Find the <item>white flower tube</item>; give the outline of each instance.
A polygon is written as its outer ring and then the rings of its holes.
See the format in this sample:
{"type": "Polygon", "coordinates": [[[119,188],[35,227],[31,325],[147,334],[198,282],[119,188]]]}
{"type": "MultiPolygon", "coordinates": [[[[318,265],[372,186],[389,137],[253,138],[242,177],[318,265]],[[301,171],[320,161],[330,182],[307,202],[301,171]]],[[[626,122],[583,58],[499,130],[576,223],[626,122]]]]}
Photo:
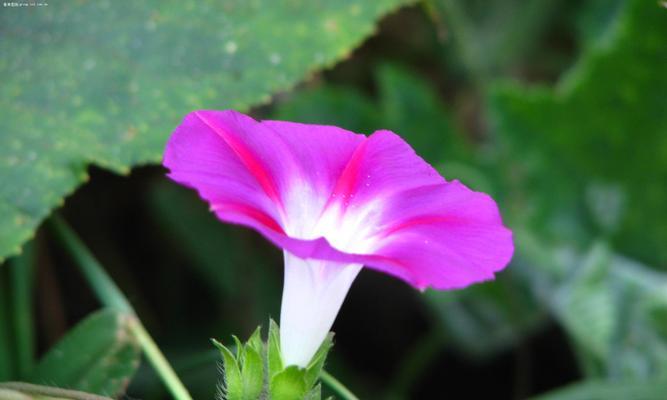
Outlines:
{"type": "Polygon", "coordinates": [[[280,333],[282,354],[285,365],[294,365],[305,368],[308,364],[326,337],[352,283],[362,268],[362,264],[344,264],[327,261],[310,259],[304,260],[284,251],[285,267],[284,282],[280,322],[280,333]]]}

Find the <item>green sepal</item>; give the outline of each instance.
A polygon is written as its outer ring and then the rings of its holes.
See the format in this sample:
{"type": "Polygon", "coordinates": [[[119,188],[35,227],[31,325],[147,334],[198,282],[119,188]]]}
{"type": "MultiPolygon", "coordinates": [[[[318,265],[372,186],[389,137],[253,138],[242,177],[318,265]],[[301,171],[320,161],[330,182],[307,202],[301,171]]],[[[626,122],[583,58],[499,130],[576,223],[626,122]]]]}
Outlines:
{"type": "Polygon", "coordinates": [[[304,400],[321,400],[321,386],[319,383],[315,386],[305,395],[304,400]]]}
{"type": "Polygon", "coordinates": [[[308,365],[305,370],[305,379],[307,387],[312,387],[316,383],[319,378],[321,371],[322,370],[328,354],[333,345],[333,341],[334,333],[330,332],[327,336],[322,344],[308,365]]]}
{"type": "Polygon", "coordinates": [[[280,345],[280,334],[278,325],[272,319],[270,320],[267,349],[267,353],[269,380],[270,380],[278,373],[284,369],[284,365],[280,345]]]}
{"type": "Polygon", "coordinates": [[[264,344],[261,338],[261,328],[258,327],[245,344],[245,357],[243,362],[242,373],[246,395],[248,399],[254,399],[259,397],[263,390],[265,381],[264,372],[264,344]]]}
{"type": "Polygon", "coordinates": [[[270,398],[273,400],[303,400],[308,392],[308,387],[306,386],[305,369],[301,369],[296,366],[290,366],[285,369],[274,376],[270,382],[270,398]]]}
{"type": "Polygon", "coordinates": [[[243,361],[241,373],[243,382],[243,391],[244,399],[251,400],[257,399],[262,392],[264,383],[263,362],[261,355],[248,343],[245,348],[245,356],[243,361]]]}
{"type": "Polygon", "coordinates": [[[255,350],[258,354],[262,354],[264,351],[264,344],[261,337],[261,327],[256,328],[256,329],[248,340],[246,344],[246,345],[255,350]]]}
{"type": "Polygon", "coordinates": [[[245,351],[244,347],[242,343],[238,337],[234,335],[232,335],[232,337],[236,351],[235,359],[240,369],[243,364],[245,357],[245,351]]]}
{"type": "Polygon", "coordinates": [[[216,346],[221,353],[223,360],[223,369],[224,381],[222,398],[228,400],[243,400],[243,383],[239,366],[236,358],[232,352],[224,345],[214,339],[211,339],[212,343],[216,346]]]}
{"type": "Polygon", "coordinates": [[[223,400],[321,400],[321,387],[318,380],[328,354],[333,344],[333,332],[328,335],[306,368],[300,368],[296,366],[285,367],[281,352],[279,327],[274,321],[270,321],[268,336],[266,342],[262,341],[261,328],[257,328],[244,344],[238,337],[232,336],[236,348],[235,352],[212,338],[212,343],[219,349],[222,355],[225,375],[220,396],[223,400]]]}

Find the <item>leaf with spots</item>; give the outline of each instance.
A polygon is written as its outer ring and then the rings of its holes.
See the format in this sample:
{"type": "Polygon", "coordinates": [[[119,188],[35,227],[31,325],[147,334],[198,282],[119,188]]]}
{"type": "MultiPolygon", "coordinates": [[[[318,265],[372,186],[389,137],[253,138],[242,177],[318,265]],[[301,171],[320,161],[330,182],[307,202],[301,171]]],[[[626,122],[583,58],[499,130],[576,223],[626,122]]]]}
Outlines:
{"type": "Polygon", "coordinates": [[[351,50],[373,32],[376,19],[412,0],[273,1],[269,0],[184,0],[115,2],[102,0],[93,2],[71,2],[40,7],[7,7],[0,9],[0,71],[3,81],[0,87],[0,258],[17,253],[21,244],[31,236],[40,222],[87,177],[86,166],[91,163],[125,174],[135,165],[159,161],[167,137],[186,112],[200,108],[215,109],[234,108],[242,111],[268,101],[273,93],[288,89],[318,68],[327,67],[350,54],[351,50]]]}

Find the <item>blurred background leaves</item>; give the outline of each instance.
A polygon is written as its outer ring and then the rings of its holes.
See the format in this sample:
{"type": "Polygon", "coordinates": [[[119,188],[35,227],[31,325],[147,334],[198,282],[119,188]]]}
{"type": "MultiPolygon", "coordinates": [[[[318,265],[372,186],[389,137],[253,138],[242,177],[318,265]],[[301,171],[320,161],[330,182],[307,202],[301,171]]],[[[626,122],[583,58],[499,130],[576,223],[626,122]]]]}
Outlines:
{"type": "MultiPolygon", "coordinates": [[[[578,220],[584,221],[589,234],[605,234],[621,250],[657,265],[667,265],[667,225],[654,221],[667,221],[667,185],[667,103],[664,99],[667,92],[667,77],[661,71],[667,70],[667,47],[663,45],[667,32],[667,15],[650,1],[629,1],[616,22],[603,35],[611,37],[589,46],[576,65],[552,88],[525,88],[509,84],[494,88],[491,95],[492,112],[507,154],[527,154],[523,160],[514,160],[516,167],[526,174],[527,193],[555,195],[550,202],[537,203],[545,208],[534,210],[537,223],[548,228],[557,227],[549,218],[558,218],[558,208],[572,209],[581,206],[582,212],[578,220]]],[[[568,232],[554,232],[560,236],[568,232]]]]}
{"type": "MultiPolygon", "coordinates": [[[[591,399],[663,399],[667,389],[667,65],[667,10],[654,0],[517,1],[427,0],[382,18],[378,33],[351,53],[381,17],[405,1],[376,2],[227,2],[194,7],[192,1],[168,3],[158,9],[151,4],[81,3],[50,5],[47,14],[0,9],[0,69],[5,77],[0,96],[0,255],[12,254],[56,204],[82,180],[89,162],[122,173],[134,165],[157,161],[165,139],[180,117],[193,108],[253,108],[256,117],[338,125],[362,133],[389,128],[402,136],[445,176],[493,195],[515,236],[517,251],[512,265],[494,281],[454,292],[419,294],[397,281],[364,270],[356,282],[336,324],[336,344],[326,367],[363,398],[435,398],[447,387],[447,397],[560,400],[591,399]],[[65,24],[85,17],[96,23],[65,24]]],[[[252,232],[218,223],[195,194],[166,182],[162,169],[144,166],[125,179],[93,167],[91,181],[69,199],[63,211],[119,283],[196,398],[210,398],[215,392],[217,354],[208,345],[208,337],[248,336],[256,326],[278,316],[281,254],[252,232]]],[[[61,334],[97,308],[83,280],[68,272],[61,250],[51,244],[50,234],[39,231],[31,252],[36,276],[14,274],[24,257],[12,259],[0,271],[0,379],[22,376],[61,334]],[[20,309],[35,323],[37,348],[11,346],[27,325],[20,309]],[[39,294],[34,304],[25,298],[33,286],[39,294]]],[[[142,366],[129,388],[129,395],[150,399],[166,396],[151,370],[142,366]]]]}

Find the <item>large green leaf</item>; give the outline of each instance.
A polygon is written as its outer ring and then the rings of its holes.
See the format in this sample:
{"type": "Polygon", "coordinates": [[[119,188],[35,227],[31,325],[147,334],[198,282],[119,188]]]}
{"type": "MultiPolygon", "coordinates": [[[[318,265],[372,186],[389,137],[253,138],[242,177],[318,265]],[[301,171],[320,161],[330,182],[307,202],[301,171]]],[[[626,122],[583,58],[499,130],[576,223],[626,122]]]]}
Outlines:
{"type": "Polygon", "coordinates": [[[124,391],[139,364],[140,356],[139,346],[131,330],[131,324],[136,323],[132,316],[110,309],[104,309],[93,314],[75,327],[43,357],[29,378],[30,382],[73,389],[115,397],[124,391]]]}
{"type": "Polygon", "coordinates": [[[532,213],[535,227],[546,226],[551,233],[576,235],[570,228],[561,229],[568,218],[576,225],[588,220],[586,230],[590,233],[612,235],[614,247],[659,267],[667,266],[667,224],[660,222],[667,221],[667,143],[667,102],[664,97],[667,92],[667,10],[652,0],[630,0],[623,8],[618,21],[611,25],[610,38],[590,45],[575,68],[553,88],[540,87],[528,88],[510,84],[498,86],[491,97],[494,117],[506,148],[506,155],[512,166],[513,175],[526,178],[528,183],[517,196],[537,199],[535,208],[523,207],[523,214],[532,213]]]}
{"type": "Polygon", "coordinates": [[[142,1],[111,2],[71,2],[43,7],[1,8],[0,73],[4,79],[0,89],[0,258],[16,253],[23,242],[32,235],[39,222],[86,178],[86,164],[93,163],[120,172],[127,172],[132,165],[158,161],[168,134],[186,113],[197,108],[234,108],[242,110],[269,100],[272,93],[289,88],[317,68],[325,67],[346,56],[373,30],[376,19],[410,0],[346,1],[195,0],[142,1]]]}

